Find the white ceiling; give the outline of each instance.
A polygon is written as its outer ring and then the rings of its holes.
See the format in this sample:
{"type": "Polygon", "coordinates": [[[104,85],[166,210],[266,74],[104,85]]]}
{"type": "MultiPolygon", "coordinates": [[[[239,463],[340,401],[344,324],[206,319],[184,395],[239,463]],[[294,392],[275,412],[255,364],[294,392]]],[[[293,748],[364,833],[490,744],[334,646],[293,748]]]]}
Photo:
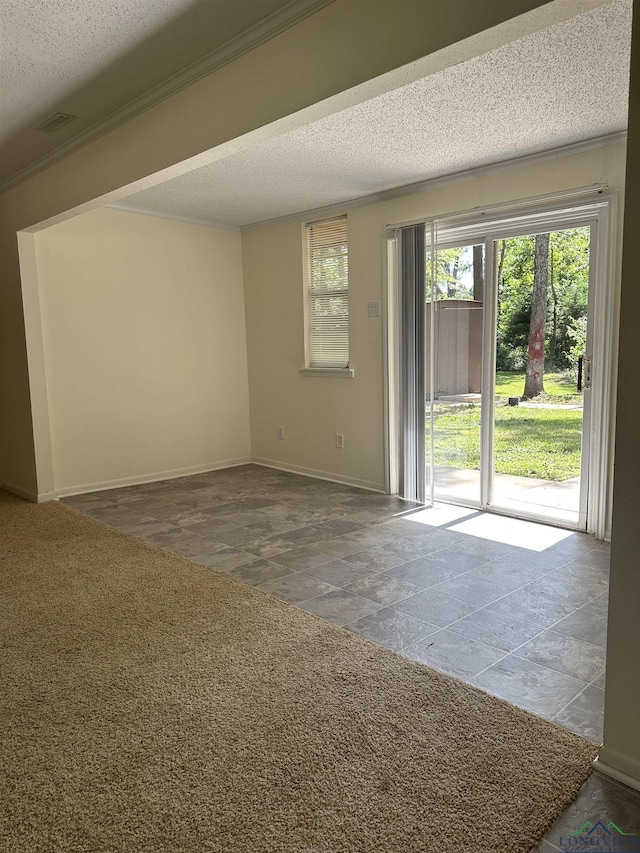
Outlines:
{"type": "Polygon", "coordinates": [[[0,183],[113,114],[191,64],[258,30],[260,38],[322,4],[314,0],[2,0],[0,7],[0,141],[2,148],[0,183]],[[57,111],[77,115],[77,119],[55,133],[44,133],[38,126],[57,111]]]}
{"type": "Polygon", "coordinates": [[[182,217],[240,226],[349,201],[382,191],[612,133],[626,129],[631,21],[631,0],[614,0],[610,3],[398,89],[131,196],[119,204],[182,217]]]}

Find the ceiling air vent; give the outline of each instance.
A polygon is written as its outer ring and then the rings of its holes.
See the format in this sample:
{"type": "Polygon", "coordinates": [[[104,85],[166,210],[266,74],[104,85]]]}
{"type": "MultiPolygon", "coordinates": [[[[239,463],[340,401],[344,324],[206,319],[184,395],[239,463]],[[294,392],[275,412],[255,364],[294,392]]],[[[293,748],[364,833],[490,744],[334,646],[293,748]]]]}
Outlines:
{"type": "Polygon", "coordinates": [[[39,129],[46,132],[55,132],[57,131],[70,122],[76,119],[76,116],[69,114],[58,112],[49,118],[39,126],[39,129]]]}

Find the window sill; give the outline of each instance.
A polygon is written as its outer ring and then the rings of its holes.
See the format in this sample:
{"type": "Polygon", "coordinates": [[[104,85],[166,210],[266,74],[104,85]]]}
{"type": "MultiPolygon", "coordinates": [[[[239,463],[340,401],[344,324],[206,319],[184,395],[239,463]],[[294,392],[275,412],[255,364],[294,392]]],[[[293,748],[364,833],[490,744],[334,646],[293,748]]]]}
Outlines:
{"type": "Polygon", "coordinates": [[[351,368],[312,368],[307,367],[299,369],[300,374],[307,376],[325,377],[330,376],[341,378],[354,378],[354,370],[351,368]]]}

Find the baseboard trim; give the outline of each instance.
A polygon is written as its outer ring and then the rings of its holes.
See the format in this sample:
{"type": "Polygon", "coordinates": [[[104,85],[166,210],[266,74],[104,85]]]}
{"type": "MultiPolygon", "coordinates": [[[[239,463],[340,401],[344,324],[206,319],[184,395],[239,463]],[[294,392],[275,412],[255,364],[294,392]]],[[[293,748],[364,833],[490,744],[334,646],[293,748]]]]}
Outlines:
{"type": "Polygon", "coordinates": [[[640,762],[628,758],[617,753],[602,747],[599,756],[594,760],[593,764],[594,770],[615,780],[635,790],[640,791],[640,762]],[[622,765],[625,769],[619,769],[616,764],[622,765]],[[609,763],[610,756],[615,763],[609,763]]]}
{"type": "Polygon", "coordinates": [[[56,497],[66,497],[93,492],[105,491],[110,489],[174,479],[247,464],[251,462],[251,457],[247,456],[213,462],[202,465],[172,470],[110,480],[66,487],[57,490],[56,497]]]}
{"type": "Polygon", "coordinates": [[[288,463],[261,457],[246,456],[213,462],[202,465],[113,479],[114,480],[92,482],[59,488],[55,491],[37,494],[9,483],[1,483],[0,487],[10,492],[33,502],[42,503],[60,498],[130,486],[169,480],[253,463],[261,466],[298,474],[326,481],[352,486],[382,494],[387,493],[384,484],[288,463]]]}
{"type": "Polygon", "coordinates": [[[36,493],[10,483],[3,481],[0,485],[1,488],[17,496],[35,503],[48,501],[56,498],[55,493],[46,493],[53,495],[47,498],[46,494],[41,496],[36,493]]]}
{"type": "Polygon", "coordinates": [[[253,456],[250,462],[261,466],[298,474],[318,479],[341,484],[353,486],[378,493],[385,493],[385,485],[369,481],[296,465],[274,460],[253,456]]]}

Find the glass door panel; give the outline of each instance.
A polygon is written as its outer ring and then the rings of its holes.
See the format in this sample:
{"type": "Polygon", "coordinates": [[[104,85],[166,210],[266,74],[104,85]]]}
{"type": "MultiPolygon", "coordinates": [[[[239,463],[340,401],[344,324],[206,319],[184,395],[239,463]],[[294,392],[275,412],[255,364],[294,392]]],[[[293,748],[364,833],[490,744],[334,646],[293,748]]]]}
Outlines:
{"type": "Polygon", "coordinates": [[[481,429],[484,292],[485,288],[485,243],[441,247],[436,244],[435,252],[427,251],[427,301],[426,324],[427,391],[426,410],[427,432],[426,438],[427,490],[431,488],[434,499],[477,505],[480,501],[481,429]]]}
{"type": "Polygon", "coordinates": [[[493,455],[490,505],[517,514],[541,516],[573,524],[580,524],[583,490],[581,486],[584,409],[590,395],[589,378],[580,373],[588,349],[587,324],[590,268],[590,227],[575,228],[496,240],[497,305],[495,400],[493,410],[493,455]]]}

